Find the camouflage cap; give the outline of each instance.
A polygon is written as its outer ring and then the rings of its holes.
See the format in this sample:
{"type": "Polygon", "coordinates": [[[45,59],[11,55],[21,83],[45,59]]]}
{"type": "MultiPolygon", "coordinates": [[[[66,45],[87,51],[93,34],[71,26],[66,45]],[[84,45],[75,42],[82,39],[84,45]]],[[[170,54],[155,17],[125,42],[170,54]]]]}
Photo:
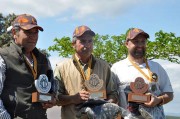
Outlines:
{"type": "Polygon", "coordinates": [[[37,20],[32,16],[28,14],[20,14],[22,15],[18,15],[16,19],[13,21],[12,26],[15,27],[19,27],[25,30],[28,30],[36,27],[37,28],[41,31],[43,31],[43,28],[37,25],[37,20]]]}
{"type": "Polygon", "coordinates": [[[90,33],[92,36],[95,36],[95,33],[88,27],[84,25],[76,27],[73,33],[73,38],[76,37],[78,37],[82,35],[86,32],[90,33]]]}
{"type": "Polygon", "coordinates": [[[144,35],[146,38],[149,38],[149,34],[148,34],[142,30],[137,28],[133,28],[129,30],[126,37],[126,41],[130,39],[131,41],[133,39],[140,34],[144,35]]]}

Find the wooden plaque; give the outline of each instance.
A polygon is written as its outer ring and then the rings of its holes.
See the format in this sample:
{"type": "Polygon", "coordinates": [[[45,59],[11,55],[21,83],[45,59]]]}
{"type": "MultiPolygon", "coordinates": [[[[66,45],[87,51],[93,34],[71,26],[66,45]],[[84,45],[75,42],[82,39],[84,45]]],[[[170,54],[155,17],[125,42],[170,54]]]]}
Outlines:
{"type": "Polygon", "coordinates": [[[107,98],[106,93],[106,91],[104,90],[100,91],[89,91],[90,93],[90,97],[93,98],[106,99],[107,98]]]}
{"type": "Polygon", "coordinates": [[[135,80],[135,82],[131,82],[130,85],[130,89],[131,87],[132,92],[128,94],[128,101],[131,102],[139,102],[144,103],[149,102],[151,97],[149,96],[151,95],[147,95],[145,94],[149,87],[148,84],[145,83],[143,78],[139,77],[138,76],[135,80]]]}
{"type": "Polygon", "coordinates": [[[48,93],[50,91],[51,87],[51,82],[48,81],[48,77],[44,74],[41,74],[37,80],[35,80],[35,86],[37,90],[37,92],[33,92],[32,95],[32,102],[45,102],[52,101],[53,99],[53,95],[48,93]]]}
{"type": "Polygon", "coordinates": [[[32,93],[32,102],[48,102],[53,100],[53,95],[51,94],[45,94],[37,92],[33,92],[35,93],[32,93]]]}
{"type": "Polygon", "coordinates": [[[103,89],[104,81],[101,79],[99,79],[98,75],[94,74],[91,74],[90,79],[85,81],[85,85],[87,89],[88,92],[90,92],[90,98],[102,99],[106,99],[107,98],[106,95],[106,90],[103,89]]]}

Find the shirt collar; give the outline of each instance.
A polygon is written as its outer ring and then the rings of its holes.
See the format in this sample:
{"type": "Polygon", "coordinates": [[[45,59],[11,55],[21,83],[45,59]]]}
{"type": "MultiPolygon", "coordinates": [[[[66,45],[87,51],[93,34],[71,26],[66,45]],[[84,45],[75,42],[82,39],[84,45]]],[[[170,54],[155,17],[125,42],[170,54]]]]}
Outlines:
{"type": "MultiPolygon", "coordinates": [[[[128,58],[127,59],[126,57],[125,62],[129,68],[130,67],[133,66],[131,62],[130,62],[128,58]]],[[[140,65],[136,63],[139,67],[145,67],[145,63],[144,63],[140,65]]]]}

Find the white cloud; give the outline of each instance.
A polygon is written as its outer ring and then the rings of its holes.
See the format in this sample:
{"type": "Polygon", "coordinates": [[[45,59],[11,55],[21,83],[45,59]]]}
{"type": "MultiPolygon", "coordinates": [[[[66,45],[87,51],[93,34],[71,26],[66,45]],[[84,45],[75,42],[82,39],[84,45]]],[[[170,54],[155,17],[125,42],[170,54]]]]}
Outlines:
{"type": "Polygon", "coordinates": [[[60,14],[61,14],[69,8],[71,4],[69,4],[69,2],[70,0],[38,0],[16,0],[14,1],[10,0],[0,0],[1,3],[4,2],[2,3],[4,4],[0,4],[0,11],[5,14],[13,13],[18,14],[27,13],[35,15],[33,16],[48,17],[54,16],[60,14]]]}
{"type": "Polygon", "coordinates": [[[56,56],[52,56],[50,57],[49,58],[50,62],[53,69],[53,71],[57,63],[62,62],[65,58],[60,57],[56,56]]]}
{"type": "Polygon", "coordinates": [[[180,70],[180,64],[172,63],[168,61],[162,60],[154,60],[156,61],[162,65],[163,68],[164,66],[164,68],[167,72],[171,81],[174,91],[179,92],[180,92],[180,89],[179,91],[180,87],[180,83],[179,76],[178,77],[180,70]]]}
{"type": "Polygon", "coordinates": [[[113,17],[118,15],[122,13],[126,10],[130,8],[132,6],[140,3],[141,2],[145,2],[142,0],[133,0],[135,1],[129,0],[125,0],[127,1],[121,0],[74,0],[27,0],[13,0],[15,1],[9,0],[0,0],[0,3],[4,3],[2,4],[0,4],[0,10],[3,14],[7,14],[12,13],[18,14],[27,13],[35,15],[33,16],[43,17],[62,16],[62,15],[67,18],[79,19],[85,17],[94,15],[109,16],[113,17]]]}

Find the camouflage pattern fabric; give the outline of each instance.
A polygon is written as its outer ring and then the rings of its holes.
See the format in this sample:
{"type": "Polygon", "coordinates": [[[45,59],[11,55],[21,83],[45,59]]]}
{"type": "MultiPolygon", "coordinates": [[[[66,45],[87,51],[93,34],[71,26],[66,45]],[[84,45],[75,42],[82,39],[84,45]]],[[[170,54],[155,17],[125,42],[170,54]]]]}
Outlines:
{"type": "Polygon", "coordinates": [[[119,111],[119,106],[113,103],[106,103],[98,106],[92,107],[84,107],[78,112],[77,117],[77,118],[82,119],[83,116],[84,118],[84,115],[87,115],[87,119],[113,119],[117,118],[119,111]]]}
{"type": "Polygon", "coordinates": [[[76,116],[77,116],[78,119],[116,119],[119,113],[121,116],[122,117],[128,117],[128,119],[138,119],[136,118],[131,116],[130,114],[131,113],[126,110],[120,107],[116,104],[112,103],[104,103],[106,104],[97,105],[99,106],[89,107],[85,107],[81,108],[79,112],[78,112],[76,116]]]}

